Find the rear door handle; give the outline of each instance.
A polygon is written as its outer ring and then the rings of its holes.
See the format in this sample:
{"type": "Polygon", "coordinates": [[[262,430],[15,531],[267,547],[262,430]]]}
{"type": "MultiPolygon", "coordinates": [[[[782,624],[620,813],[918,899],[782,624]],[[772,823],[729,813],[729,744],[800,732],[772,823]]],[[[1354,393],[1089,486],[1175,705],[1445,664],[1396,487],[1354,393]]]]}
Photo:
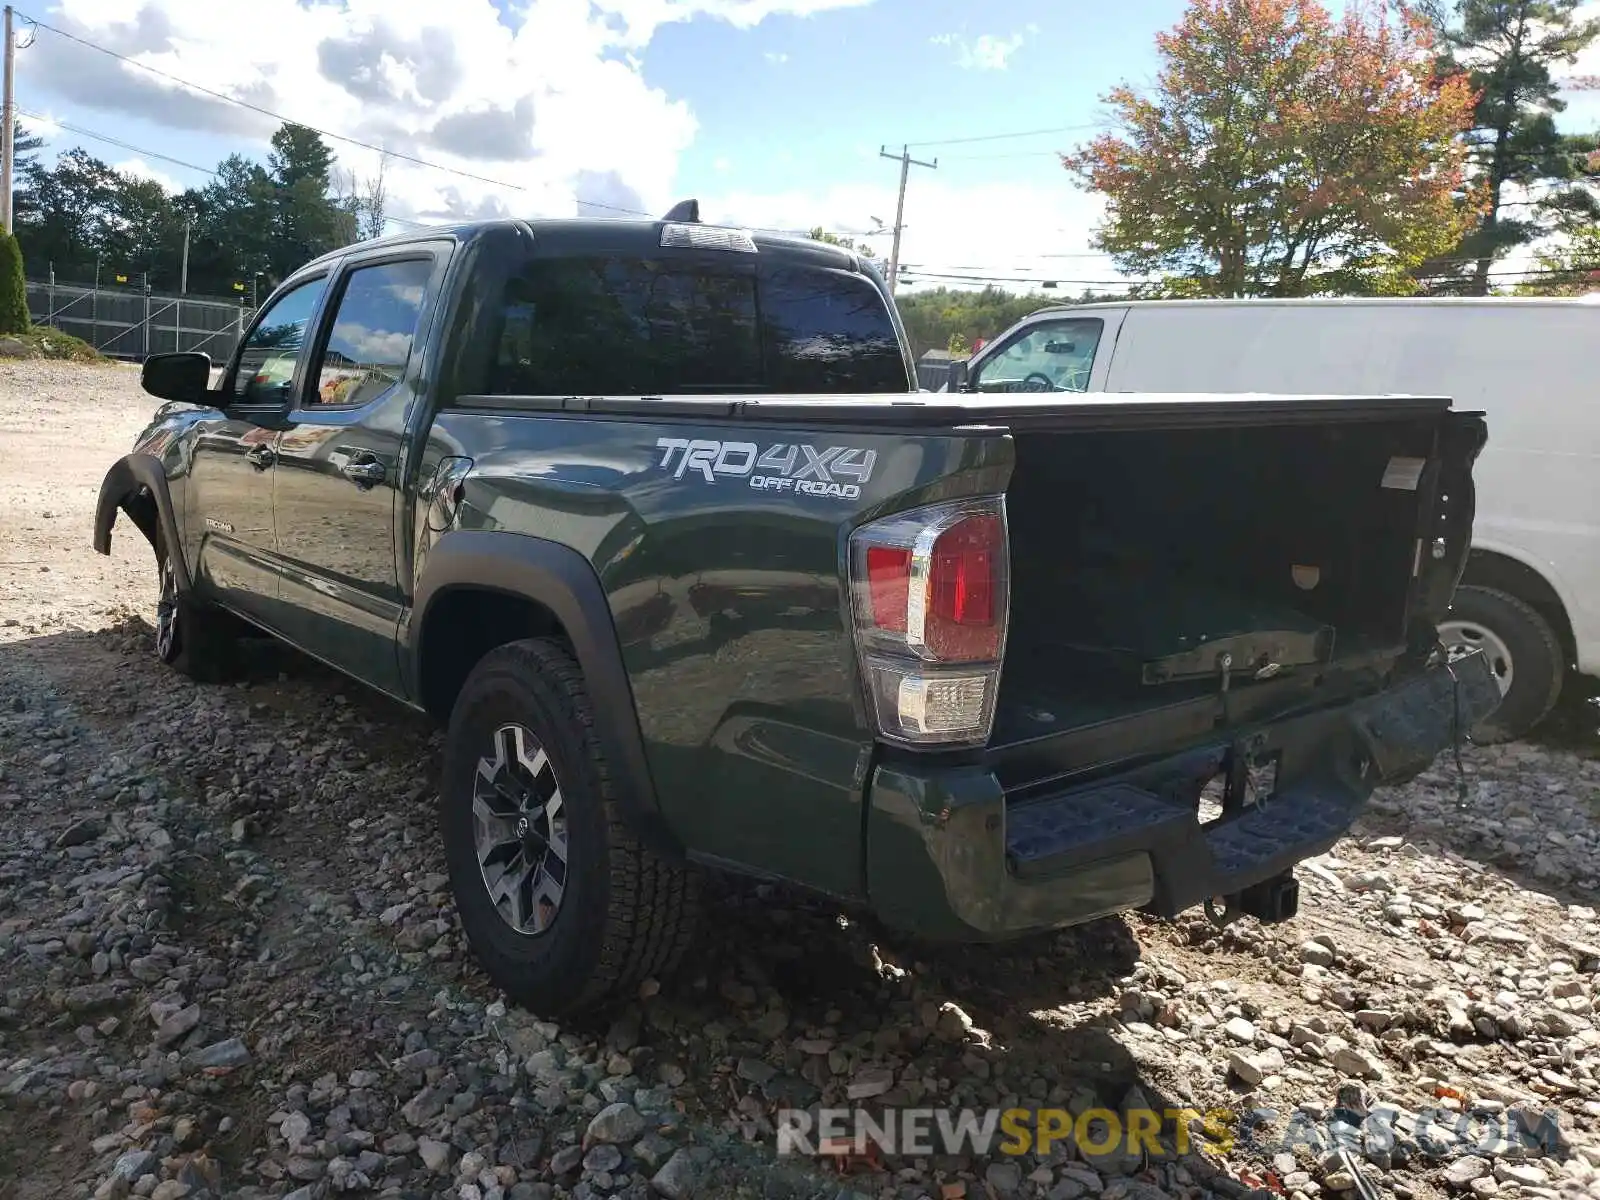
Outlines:
{"type": "Polygon", "coordinates": [[[263,470],[272,465],[275,456],[270,446],[256,445],[246,452],[245,457],[257,470],[263,470]]]}
{"type": "Polygon", "coordinates": [[[339,468],[344,476],[364,488],[373,486],[383,481],[386,474],[386,469],[383,463],[375,458],[364,457],[358,460],[348,461],[339,468]]]}

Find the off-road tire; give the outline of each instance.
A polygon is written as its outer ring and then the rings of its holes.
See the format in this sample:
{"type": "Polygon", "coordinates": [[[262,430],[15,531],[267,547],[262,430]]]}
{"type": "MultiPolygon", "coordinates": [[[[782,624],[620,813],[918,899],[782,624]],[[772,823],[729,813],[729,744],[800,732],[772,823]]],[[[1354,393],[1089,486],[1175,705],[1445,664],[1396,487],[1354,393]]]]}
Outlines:
{"type": "Polygon", "coordinates": [[[174,565],[161,539],[156,546],[159,588],[156,619],[155,652],[159,660],[197,682],[208,683],[226,682],[237,675],[239,668],[238,623],[229,614],[205,604],[178,586],[174,565]]]}
{"type": "Polygon", "coordinates": [[[446,739],[440,794],[440,818],[452,891],[469,946],[487,976],[515,1001],[547,1017],[596,1010],[634,998],[644,979],[664,979],[676,967],[692,937],[699,905],[699,876],[693,867],[661,857],[640,843],[622,811],[613,774],[595,732],[593,707],[579,666],[562,644],[544,638],[508,643],[489,653],[473,668],[454,705],[446,739]],[[567,823],[564,893],[547,929],[535,934],[518,932],[494,905],[477,856],[472,803],[480,760],[491,752],[497,730],[507,724],[519,724],[539,741],[555,774],[567,823]]]}
{"type": "Polygon", "coordinates": [[[1512,740],[1528,734],[1548,715],[1558,701],[1566,673],[1560,640],[1548,621],[1528,603],[1507,592],[1468,584],[1457,589],[1445,622],[1460,621],[1483,627],[1503,643],[1514,666],[1511,683],[1496,711],[1471,731],[1474,741],[1487,744],[1512,740]]]}

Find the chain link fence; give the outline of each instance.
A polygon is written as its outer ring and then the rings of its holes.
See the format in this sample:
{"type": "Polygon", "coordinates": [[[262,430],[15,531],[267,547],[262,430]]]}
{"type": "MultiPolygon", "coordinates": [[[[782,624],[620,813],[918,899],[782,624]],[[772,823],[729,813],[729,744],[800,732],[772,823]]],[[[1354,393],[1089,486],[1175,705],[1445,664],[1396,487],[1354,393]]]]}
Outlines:
{"type": "Polygon", "coordinates": [[[227,359],[251,318],[252,309],[240,300],[146,292],[138,288],[78,285],[30,280],[26,284],[29,312],[35,325],[52,327],[86,341],[107,356],[138,362],[153,354],[176,350],[208,353],[215,362],[227,359]]]}

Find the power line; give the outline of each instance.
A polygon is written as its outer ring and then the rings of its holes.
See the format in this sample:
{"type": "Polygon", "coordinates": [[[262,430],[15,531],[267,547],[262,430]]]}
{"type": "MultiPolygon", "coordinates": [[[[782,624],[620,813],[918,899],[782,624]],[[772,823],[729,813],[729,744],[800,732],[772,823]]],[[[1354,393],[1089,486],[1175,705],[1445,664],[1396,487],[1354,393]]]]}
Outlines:
{"type": "Polygon", "coordinates": [[[912,147],[942,146],[972,144],[1025,138],[1067,132],[1076,132],[1106,128],[1102,123],[1089,123],[1015,132],[1001,133],[907,143],[912,147]]]}
{"type": "Polygon", "coordinates": [[[1053,150],[1045,151],[1024,151],[993,154],[953,155],[945,156],[945,161],[954,162],[967,162],[1013,160],[1037,158],[1059,158],[1062,152],[1053,150]]]}
{"type": "MultiPolygon", "coordinates": [[[[218,171],[140,146],[106,134],[18,107],[18,113],[31,119],[49,124],[66,131],[120,148],[144,157],[165,162],[215,178],[221,177],[218,171]]],[[[433,228],[429,223],[385,214],[386,221],[418,229],[433,228]]]]}
{"type": "MultiPolygon", "coordinates": [[[[197,92],[281,122],[298,125],[324,137],[374,152],[392,159],[522,193],[534,193],[536,189],[481,175],[392,150],[346,135],[336,133],[298,121],[274,111],[182,78],[58,28],[19,11],[18,15],[36,27],[197,92]]],[[[654,214],[638,209],[574,197],[574,201],[579,207],[596,209],[654,220],[654,214]]],[[[753,231],[804,237],[806,230],[752,227],[753,231]]],[[[426,228],[426,223],[389,218],[400,223],[426,228]]],[[[173,163],[179,160],[147,151],[140,151],[173,163]]],[[[91,136],[117,144],[114,140],[99,135],[84,133],[91,136]]],[[[192,164],[178,163],[196,170],[207,171],[192,164]]]]}
{"type": "Polygon", "coordinates": [[[44,122],[57,128],[115,146],[125,150],[214,177],[218,174],[214,169],[201,166],[158,152],[137,146],[117,138],[18,107],[19,115],[38,121],[44,122]]]}
{"type": "MultiPolygon", "coordinates": [[[[285,116],[279,113],[228,94],[192,82],[85,39],[30,16],[18,13],[35,26],[52,33],[66,40],[96,51],[194,91],[281,122],[298,125],[324,137],[384,155],[390,158],[495,186],[524,193],[533,192],[532,188],[481,175],[378,146],[353,137],[332,132],[285,116]]],[[[648,218],[651,214],[639,210],[600,202],[577,200],[579,205],[648,218]]]]}

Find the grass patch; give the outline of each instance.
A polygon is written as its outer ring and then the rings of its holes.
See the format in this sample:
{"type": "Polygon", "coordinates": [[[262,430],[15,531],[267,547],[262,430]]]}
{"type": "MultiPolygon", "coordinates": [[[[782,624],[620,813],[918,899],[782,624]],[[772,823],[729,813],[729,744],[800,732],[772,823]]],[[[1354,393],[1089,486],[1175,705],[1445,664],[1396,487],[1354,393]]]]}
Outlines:
{"type": "Polygon", "coordinates": [[[13,341],[20,343],[26,350],[25,354],[12,356],[89,363],[108,363],[112,360],[101,354],[88,342],[50,327],[38,326],[26,332],[1,336],[0,342],[13,341]]]}

